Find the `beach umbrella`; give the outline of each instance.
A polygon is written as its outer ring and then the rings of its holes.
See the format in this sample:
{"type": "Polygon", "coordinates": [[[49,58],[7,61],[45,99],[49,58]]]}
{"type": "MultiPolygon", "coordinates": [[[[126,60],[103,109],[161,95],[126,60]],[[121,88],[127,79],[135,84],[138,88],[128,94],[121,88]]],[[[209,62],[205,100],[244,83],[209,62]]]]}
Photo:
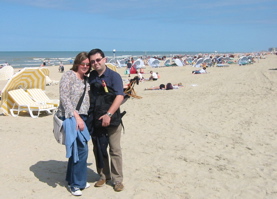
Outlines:
{"type": "Polygon", "coordinates": [[[50,74],[50,71],[48,67],[40,67],[42,68],[38,68],[47,76],[51,75],[50,74]]]}
{"type": "Polygon", "coordinates": [[[8,91],[13,90],[21,88],[25,90],[27,89],[34,88],[41,88],[39,89],[45,90],[46,82],[46,77],[44,73],[40,68],[23,68],[23,69],[11,77],[11,78],[7,83],[3,89],[1,93],[1,108],[3,112],[5,115],[9,115],[9,109],[13,107],[13,103],[12,99],[8,96],[8,91]]]}
{"type": "Polygon", "coordinates": [[[116,72],[117,72],[117,67],[114,65],[110,63],[106,63],[106,66],[112,70],[116,72]]]}

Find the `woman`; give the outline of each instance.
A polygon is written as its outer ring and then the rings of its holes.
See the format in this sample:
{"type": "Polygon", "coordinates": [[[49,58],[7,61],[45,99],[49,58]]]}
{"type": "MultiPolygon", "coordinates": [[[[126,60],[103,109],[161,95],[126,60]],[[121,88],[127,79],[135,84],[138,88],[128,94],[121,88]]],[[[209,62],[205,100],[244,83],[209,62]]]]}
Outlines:
{"type": "Polygon", "coordinates": [[[66,137],[65,141],[66,149],[66,157],[69,158],[68,163],[66,177],[70,191],[73,195],[78,196],[82,195],[82,189],[88,188],[90,186],[87,182],[87,165],[88,149],[87,142],[90,138],[85,122],[87,118],[87,114],[89,107],[89,97],[88,93],[89,89],[89,85],[86,80],[86,76],[90,71],[91,67],[89,63],[88,54],[85,52],[80,52],[76,57],[74,61],[73,66],[70,70],[64,73],[61,79],[60,84],[60,103],[57,114],[60,118],[64,120],[63,125],[65,132],[66,137]]]}

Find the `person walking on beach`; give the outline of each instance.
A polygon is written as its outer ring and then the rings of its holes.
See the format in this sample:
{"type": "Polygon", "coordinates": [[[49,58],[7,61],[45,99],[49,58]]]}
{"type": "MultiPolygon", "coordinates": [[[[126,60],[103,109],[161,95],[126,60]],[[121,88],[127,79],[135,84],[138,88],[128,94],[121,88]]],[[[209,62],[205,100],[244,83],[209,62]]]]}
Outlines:
{"type": "Polygon", "coordinates": [[[74,61],[73,66],[70,70],[64,73],[61,79],[59,91],[60,95],[60,103],[58,108],[57,115],[60,119],[64,120],[63,125],[65,131],[66,137],[65,143],[66,149],[66,157],[69,158],[68,161],[66,176],[66,180],[68,183],[68,187],[73,196],[79,196],[83,194],[81,190],[90,187],[90,185],[87,181],[87,167],[88,147],[87,143],[90,139],[90,135],[87,129],[85,122],[87,118],[87,113],[89,109],[90,103],[88,90],[89,92],[90,87],[86,79],[86,75],[89,73],[91,68],[89,63],[88,54],[85,52],[80,52],[76,57],[74,61]]]}
{"type": "Polygon", "coordinates": [[[92,49],[88,54],[91,66],[94,70],[90,73],[89,80],[90,85],[91,89],[90,92],[91,104],[90,102],[89,119],[91,114],[94,118],[93,112],[95,109],[94,105],[101,92],[105,91],[106,92],[114,92],[115,97],[107,111],[96,121],[101,121],[100,127],[96,127],[96,125],[88,124],[93,126],[93,130],[91,133],[93,144],[93,149],[96,161],[96,165],[98,174],[100,175],[100,179],[95,183],[94,187],[100,187],[107,183],[110,180],[112,180],[113,186],[115,191],[120,191],[124,190],[123,181],[122,155],[120,142],[122,129],[122,125],[120,124],[117,126],[111,126],[110,124],[112,115],[117,112],[124,98],[123,88],[123,84],[121,76],[116,72],[108,68],[105,64],[106,60],[104,52],[100,49],[92,49]],[[102,139],[104,137],[107,142],[105,148],[99,146],[99,139],[102,139]],[[109,145],[109,154],[108,156],[107,149],[109,145]]]}
{"type": "Polygon", "coordinates": [[[128,76],[129,78],[130,76],[130,72],[132,65],[131,61],[129,60],[128,59],[127,66],[127,70],[126,68],[128,76]]]}
{"type": "Polygon", "coordinates": [[[61,60],[59,68],[59,72],[63,73],[64,72],[64,68],[63,63],[61,60]]]}

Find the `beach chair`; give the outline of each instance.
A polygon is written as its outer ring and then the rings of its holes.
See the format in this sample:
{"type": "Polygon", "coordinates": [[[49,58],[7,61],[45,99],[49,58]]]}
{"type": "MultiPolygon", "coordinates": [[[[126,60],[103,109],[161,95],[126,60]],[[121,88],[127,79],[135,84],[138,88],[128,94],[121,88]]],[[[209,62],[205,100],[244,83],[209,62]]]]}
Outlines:
{"type": "Polygon", "coordinates": [[[139,80],[138,76],[135,76],[134,78],[130,80],[130,83],[129,83],[127,88],[123,90],[125,91],[124,92],[127,96],[132,97],[139,99],[143,98],[142,97],[137,95],[134,89],[135,84],[139,85],[137,84],[139,84],[139,80]]]}
{"type": "Polygon", "coordinates": [[[37,118],[39,115],[41,111],[45,111],[50,114],[52,114],[55,109],[56,111],[56,107],[53,106],[55,105],[45,104],[41,104],[32,100],[32,98],[28,95],[27,91],[26,93],[23,89],[19,89],[15,90],[12,90],[8,92],[8,94],[12,99],[14,102],[13,106],[10,110],[11,115],[15,117],[17,117],[21,111],[28,111],[31,117],[33,118],[37,118]],[[37,114],[35,116],[33,112],[37,112],[37,114]]]}
{"type": "Polygon", "coordinates": [[[31,96],[34,101],[41,103],[48,104],[52,104],[56,107],[60,106],[59,105],[59,100],[57,99],[50,99],[42,89],[37,89],[33,88],[35,89],[27,89],[27,93],[31,96]]]}

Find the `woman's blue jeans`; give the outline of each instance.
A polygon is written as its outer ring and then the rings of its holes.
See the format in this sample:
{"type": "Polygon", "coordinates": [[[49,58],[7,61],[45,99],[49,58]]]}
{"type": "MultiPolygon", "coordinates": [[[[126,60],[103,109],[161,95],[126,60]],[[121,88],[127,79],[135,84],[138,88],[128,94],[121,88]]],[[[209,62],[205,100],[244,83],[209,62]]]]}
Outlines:
{"type": "Polygon", "coordinates": [[[83,143],[77,138],[76,140],[77,142],[78,151],[79,161],[75,163],[74,164],[73,156],[70,157],[68,161],[66,177],[66,180],[71,187],[77,187],[81,189],[85,188],[87,181],[87,165],[88,151],[88,147],[87,142],[83,143]]]}

